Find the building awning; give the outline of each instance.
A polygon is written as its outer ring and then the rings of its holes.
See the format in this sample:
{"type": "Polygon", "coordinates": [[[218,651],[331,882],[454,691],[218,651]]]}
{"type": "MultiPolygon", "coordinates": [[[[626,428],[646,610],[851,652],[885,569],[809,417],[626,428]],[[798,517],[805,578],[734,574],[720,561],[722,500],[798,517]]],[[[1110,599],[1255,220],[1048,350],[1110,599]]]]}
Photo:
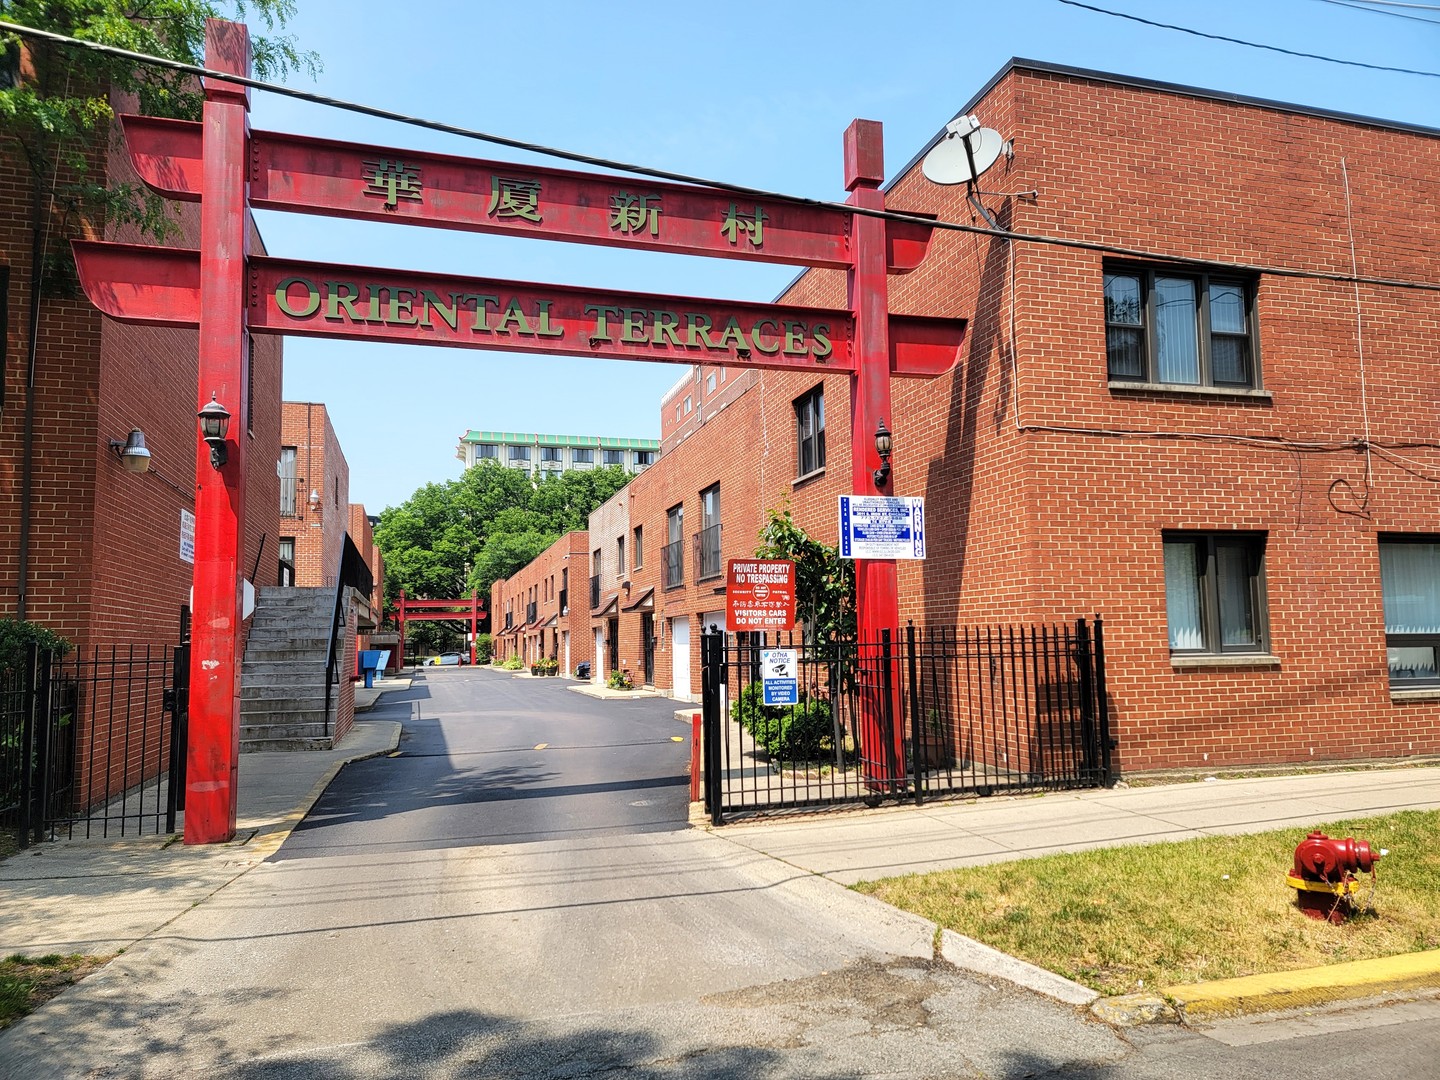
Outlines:
{"type": "Polygon", "coordinates": [[[556,615],[552,615],[548,621],[544,622],[541,628],[544,629],[549,629],[557,627],[559,619],[558,614],[556,615]]]}
{"type": "Polygon", "coordinates": [[[624,606],[623,610],[629,612],[638,611],[645,612],[654,611],[653,597],[654,593],[653,586],[642,591],[634,602],[624,606]]]}
{"type": "Polygon", "coordinates": [[[603,599],[602,603],[591,611],[592,617],[601,617],[611,613],[618,611],[618,594],[611,594],[603,599]]]}

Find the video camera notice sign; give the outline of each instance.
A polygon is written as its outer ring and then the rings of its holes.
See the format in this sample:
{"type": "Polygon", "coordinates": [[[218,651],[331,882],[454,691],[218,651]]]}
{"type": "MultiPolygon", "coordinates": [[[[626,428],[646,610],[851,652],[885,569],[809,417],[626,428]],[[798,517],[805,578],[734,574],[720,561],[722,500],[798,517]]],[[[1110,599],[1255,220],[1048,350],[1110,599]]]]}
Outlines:
{"type": "Polygon", "coordinates": [[[795,564],[787,560],[733,559],[728,562],[726,590],[727,630],[745,632],[790,630],[795,624],[795,564]]]}
{"type": "Polygon", "coordinates": [[[794,705],[798,703],[798,649],[761,649],[759,653],[762,682],[762,703],[767,706],[794,705]]]}
{"type": "Polygon", "coordinates": [[[923,499],[917,497],[843,496],[839,496],[839,519],[840,557],[856,559],[925,559],[925,548],[923,499]]]}

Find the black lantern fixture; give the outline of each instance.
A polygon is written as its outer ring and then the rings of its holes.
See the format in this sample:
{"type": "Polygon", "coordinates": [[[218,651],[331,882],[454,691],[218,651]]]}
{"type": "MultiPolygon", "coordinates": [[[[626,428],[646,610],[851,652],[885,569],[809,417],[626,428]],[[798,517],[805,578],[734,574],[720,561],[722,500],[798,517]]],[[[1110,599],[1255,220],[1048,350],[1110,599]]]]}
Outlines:
{"type": "Polygon", "coordinates": [[[226,439],[230,417],[228,410],[216,398],[212,392],[212,400],[201,409],[198,414],[202,436],[209,446],[212,467],[218,470],[226,464],[228,457],[226,439]]]}
{"type": "Polygon", "coordinates": [[[876,450],[881,460],[881,465],[873,473],[874,481],[877,487],[884,487],[888,481],[891,469],[890,460],[892,445],[892,437],[882,417],[879,422],[874,436],[876,450]]]}

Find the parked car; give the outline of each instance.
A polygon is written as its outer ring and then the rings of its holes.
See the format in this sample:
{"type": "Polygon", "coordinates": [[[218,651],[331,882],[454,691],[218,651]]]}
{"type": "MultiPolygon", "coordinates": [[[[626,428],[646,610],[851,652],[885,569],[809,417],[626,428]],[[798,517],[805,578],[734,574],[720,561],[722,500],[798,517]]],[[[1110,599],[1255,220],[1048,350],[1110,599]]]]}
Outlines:
{"type": "Polygon", "coordinates": [[[454,652],[434,655],[425,660],[425,666],[456,666],[468,663],[468,656],[454,652]]]}

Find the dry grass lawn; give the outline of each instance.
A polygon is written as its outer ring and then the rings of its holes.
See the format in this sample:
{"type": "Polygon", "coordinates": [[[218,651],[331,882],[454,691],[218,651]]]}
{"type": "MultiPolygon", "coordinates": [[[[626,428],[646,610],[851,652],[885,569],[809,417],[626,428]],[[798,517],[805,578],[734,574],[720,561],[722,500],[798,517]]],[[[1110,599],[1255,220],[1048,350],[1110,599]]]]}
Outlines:
{"type": "Polygon", "coordinates": [[[108,962],[111,956],[62,955],[52,954],[36,958],[19,955],[0,960],[0,1030],[5,1028],[108,962]]]}
{"type": "Polygon", "coordinates": [[[1329,836],[1360,838],[1390,853],[1378,863],[1378,879],[1372,894],[1368,878],[1356,898],[1371,909],[1339,927],[1300,914],[1284,878],[1305,829],[1096,850],[863,883],[856,888],[970,937],[1109,994],[1400,954],[1440,947],[1440,812],[1410,812],[1320,825],[1329,836]]]}

